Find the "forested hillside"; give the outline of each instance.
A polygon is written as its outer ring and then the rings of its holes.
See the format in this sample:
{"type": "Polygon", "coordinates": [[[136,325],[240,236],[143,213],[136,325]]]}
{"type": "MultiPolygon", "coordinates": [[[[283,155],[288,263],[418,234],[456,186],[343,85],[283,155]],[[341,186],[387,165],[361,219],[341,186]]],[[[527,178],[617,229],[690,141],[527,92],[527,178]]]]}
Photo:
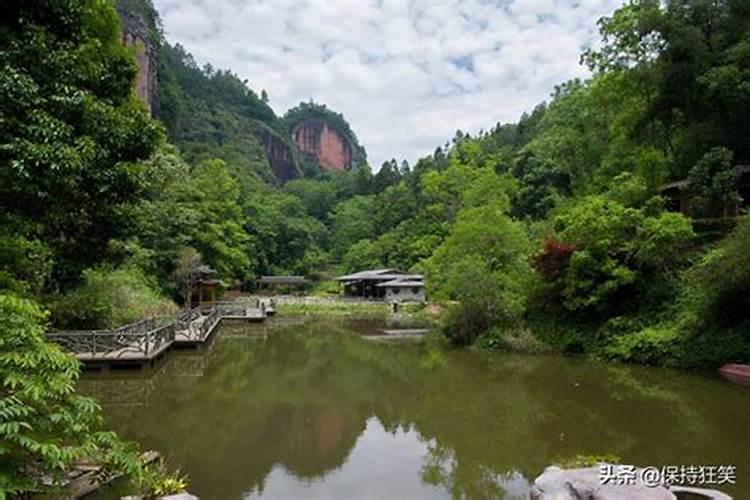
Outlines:
{"type": "Polygon", "coordinates": [[[670,2],[634,1],[599,22],[604,45],[581,56],[594,74],[589,80],[561,83],[550,99],[514,124],[501,125],[474,138],[458,132],[452,143],[423,159],[370,201],[374,206],[388,206],[387,219],[376,210],[361,210],[362,227],[373,227],[343,254],[344,265],[350,269],[379,264],[426,271],[434,299],[456,299],[444,329],[456,342],[522,348],[539,348],[538,341],[562,350],[636,362],[702,366],[750,358],[747,261],[740,248],[749,241],[750,223],[743,217],[734,217],[748,186],[742,165],[748,162],[747,125],[750,121],[749,25],[750,9],[746,2],[670,2]],[[680,180],[683,214],[666,211],[669,193],[660,189],[666,182],[680,180]]]}
{"type": "MultiPolygon", "coordinates": [[[[75,79],[69,84],[86,92],[108,92],[97,115],[76,107],[75,114],[53,106],[57,74],[49,69],[38,74],[39,64],[20,47],[17,60],[26,69],[6,85],[3,179],[3,286],[44,301],[53,311],[53,321],[60,326],[107,326],[171,305],[160,297],[179,298],[180,272],[198,259],[215,268],[226,285],[251,290],[255,275],[299,273],[321,279],[333,272],[383,266],[426,272],[434,300],[454,300],[445,332],[457,342],[507,346],[519,332],[559,349],[634,361],[688,365],[712,364],[748,356],[745,280],[735,254],[749,229],[737,212],[747,182],[742,173],[750,154],[745,135],[750,110],[749,41],[750,7],[735,1],[693,5],[647,1],[630,3],[601,21],[602,48],[581,54],[593,77],[559,84],[550,98],[512,124],[500,124],[476,137],[461,133],[413,166],[389,160],[373,176],[367,167],[333,173],[316,168],[314,156],[299,153],[292,133],[301,122],[326,118],[329,127],[351,141],[354,164],[367,159],[345,119],[321,105],[303,104],[279,119],[266,102],[266,90],[256,92],[230,71],[199,66],[183,48],[160,41],[158,111],[161,124],[149,119],[133,100],[75,79]],[[295,173],[281,186],[269,150],[278,151],[295,173]],[[691,200],[679,214],[664,184],[682,179],[679,197],[691,200]],[[20,119],[29,108],[40,114],[46,105],[53,114],[39,123],[20,119]],[[52,148],[44,134],[57,127],[52,148]],[[132,305],[115,308],[111,302],[124,300],[132,305]],[[102,119],[121,107],[123,111],[108,121],[102,119]]],[[[105,61],[100,70],[122,95],[133,78],[132,49],[117,48],[118,62],[105,61]]],[[[161,41],[157,14],[148,2],[125,2],[124,6],[144,13],[161,41]]]]}

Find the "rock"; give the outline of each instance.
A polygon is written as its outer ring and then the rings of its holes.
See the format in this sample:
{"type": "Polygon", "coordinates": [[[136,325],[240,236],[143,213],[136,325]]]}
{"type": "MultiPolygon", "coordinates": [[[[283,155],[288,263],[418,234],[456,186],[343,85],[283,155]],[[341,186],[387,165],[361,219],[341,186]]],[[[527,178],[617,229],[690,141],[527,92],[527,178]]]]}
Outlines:
{"type": "Polygon", "coordinates": [[[341,171],[350,169],[352,165],[352,149],[347,139],[343,137],[323,119],[313,118],[304,121],[296,126],[293,131],[293,137],[297,145],[302,152],[313,155],[323,170],[341,171]]]}
{"type": "Polygon", "coordinates": [[[185,492],[186,493],[182,493],[163,497],[161,497],[161,500],[199,500],[199,497],[193,495],[189,493],[185,492]]]}
{"type": "Polygon", "coordinates": [[[257,137],[263,146],[266,156],[276,178],[279,182],[285,182],[299,177],[300,173],[292,151],[288,144],[269,129],[265,127],[261,127],[257,133],[257,137]]]}
{"type": "Polygon", "coordinates": [[[715,490],[678,486],[654,486],[645,484],[641,478],[642,469],[636,469],[635,478],[632,484],[602,484],[599,466],[586,468],[570,469],[562,469],[551,465],[535,480],[531,493],[531,500],[689,500],[733,500],[730,496],[715,490]]]}
{"type": "Polygon", "coordinates": [[[534,482],[531,494],[532,500],[676,500],[678,498],[666,488],[661,486],[653,487],[647,486],[637,477],[633,484],[624,485],[610,484],[601,484],[599,466],[595,467],[565,470],[551,465],[534,482]]]}
{"type": "MultiPolygon", "coordinates": [[[[167,496],[159,497],[159,500],[199,500],[199,497],[198,497],[186,492],[176,494],[167,496]]],[[[121,498],[121,500],[143,500],[143,497],[139,496],[126,496],[121,498]]]]}
{"type": "Polygon", "coordinates": [[[696,488],[684,486],[674,486],[669,489],[680,499],[684,496],[686,500],[732,500],[732,497],[716,490],[696,488]]]}
{"type": "Polygon", "coordinates": [[[135,83],[136,94],[152,115],[156,115],[158,89],[157,72],[158,63],[157,56],[158,48],[154,46],[152,33],[158,28],[138,9],[125,2],[118,2],[117,8],[121,24],[121,43],[127,47],[135,47],[135,54],[138,71],[135,83]]]}

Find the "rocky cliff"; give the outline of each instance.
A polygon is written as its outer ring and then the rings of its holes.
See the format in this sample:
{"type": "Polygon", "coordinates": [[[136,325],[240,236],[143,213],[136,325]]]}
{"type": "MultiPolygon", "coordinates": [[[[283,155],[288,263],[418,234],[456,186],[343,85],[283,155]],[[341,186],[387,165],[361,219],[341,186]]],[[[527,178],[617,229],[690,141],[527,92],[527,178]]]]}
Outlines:
{"type": "Polygon", "coordinates": [[[316,165],[316,169],[332,171],[350,170],[365,165],[367,161],[365,149],[359,144],[356,135],[343,115],[332,110],[323,105],[311,101],[302,103],[286,112],[283,121],[298,149],[316,165]]]}
{"type": "Polygon", "coordinates": [[[160,31],[159,15],[151,0],[114,0],[121,22],[121,36],[123,45],[134,48],[138,70],[135,85],[135,92],[154,116],[158,116],[166,128],[170,141],[180,147],[187,158],[211,155],[232,162],[239,171],[245,171],[272,183],[281,183],[303,176],[316,176],[320,170],[343,171],[366,165],[366,152],[342,115],[314,102],[302,103],[290,110],[280,119],[266,101],[231,71],[213,69],[209,66],[199,66],[190,53],[178,44],[172,46],[164,40],[160,31]]]}
{"type": "Polygon", "coordinates": [[[292,132],[295,143],[302,152],[313,155],[320,166],[324,170],[342,171],[350,169],[352,165],[352,148],[347,139],[343,137],[324,120],[320,118],[312,118],[299,123],[292,132]]]}
{"type": "Polygon", "coordinates": [[[152,115],[156,115],[158,106],[157,91],[158,49],[153,40],[153,34],[156,30],[156,26],[151,26],[144,15],[118,2],[117,8],[121,23],[121,38],[123,45],[135,48],[138,71],[135,84],[136,93],[152,115]]]}
{"type": "Polygon", "coordinates": [[[283,183],[293,179],[299,177],[300,173],[292,150],[289,145],[267,128],[262,128],[256,135],[263,146],[266,156],[277,180],[283,183]]]}

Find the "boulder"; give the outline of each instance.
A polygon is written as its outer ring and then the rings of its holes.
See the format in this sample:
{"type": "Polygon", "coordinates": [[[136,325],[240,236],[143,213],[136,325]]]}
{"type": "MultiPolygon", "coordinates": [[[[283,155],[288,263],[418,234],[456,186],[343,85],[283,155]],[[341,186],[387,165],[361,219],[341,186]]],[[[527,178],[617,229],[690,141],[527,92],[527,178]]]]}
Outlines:
{"type": "MultiPolygon", "coordinates": [[[[198,497],[186,492],[165,496],[159,497],[159,500],[199,500],[199,497],[198,497]]],[[[140,496],[126,496],[121,498],[121,500],[144,500],[144,498],[140,496]]]]}
{"type": "Polygon", "coordinates": [[[680,486],[650,485],[643,482],[641,478],[642,469],[636,469],[635,478],[630,484],[602,484],[600,476],[600,466],[574,469],[562,469],[551,465],[535,480],[531,493],[531,500],[688,500],[733,500],[729,496],[715,490],[680,486]]]}

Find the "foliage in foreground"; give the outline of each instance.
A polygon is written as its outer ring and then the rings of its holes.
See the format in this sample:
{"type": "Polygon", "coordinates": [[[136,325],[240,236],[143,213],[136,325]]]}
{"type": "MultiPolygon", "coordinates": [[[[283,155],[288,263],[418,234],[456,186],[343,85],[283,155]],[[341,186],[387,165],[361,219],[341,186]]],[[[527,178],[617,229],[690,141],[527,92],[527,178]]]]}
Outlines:
{"type": "Polygon", "coordinates": [[[102,420],[99,406],[94,400],[76,395],[74,387],[79,371],[78,361],[62,352],[57,346],[46,343],[44,339],[45,314],[31,301],[4,292],[0,297],[0,370],[2,384],[0,388],[0,492],[14,494],[31,491],[42,491],[58,488],[65,474],[77,461],[85,459],[107,464],[107,473],[137,474],[140,466],[135,447],[121,441],[113,433],[101,431],[102,420]]]}

